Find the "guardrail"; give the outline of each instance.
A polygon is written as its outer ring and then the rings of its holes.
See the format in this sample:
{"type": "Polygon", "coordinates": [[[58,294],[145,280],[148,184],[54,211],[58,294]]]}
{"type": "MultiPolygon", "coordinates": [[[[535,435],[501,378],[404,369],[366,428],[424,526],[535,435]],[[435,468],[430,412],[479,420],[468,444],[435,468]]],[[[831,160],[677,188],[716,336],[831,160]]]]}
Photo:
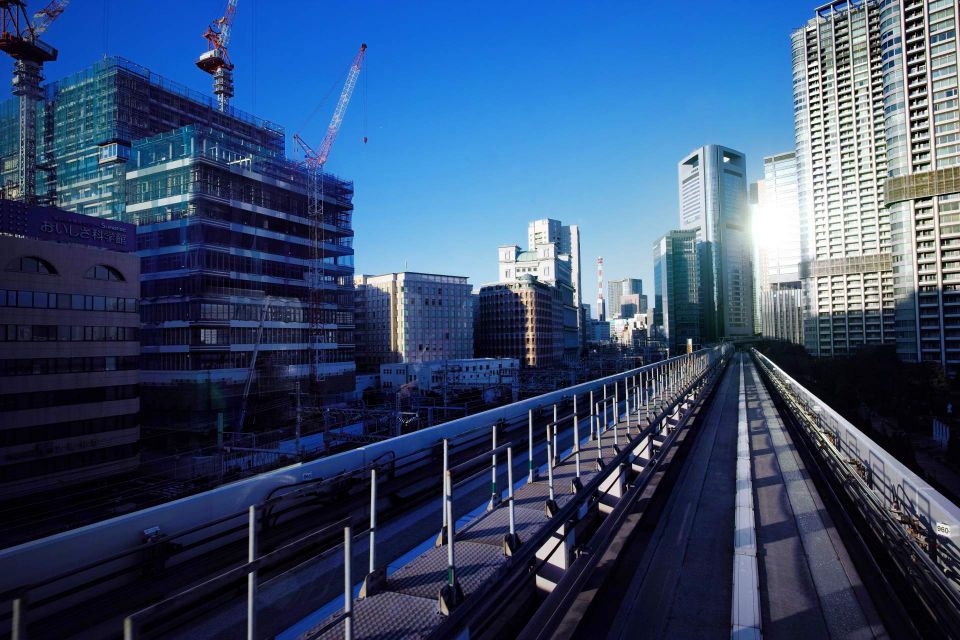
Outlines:
{"type": "Polygon", "coordinates": [[[934,624],[954,637],[960,636],[960,508],[936,490],[757,350],[750,350],[759,369],[801,429],[815,455],[819,456],[848,499],[847,503],[871,529],[919,600],[934,624]]]}
{"type": "MultiPolygon", "coordinates": [[[[543,395],[325,458],[295,465],[239,481],[199,494],[0,551],[0,624],[18,614],[12,626],[24,625],[23,615],[28,603],[32,612],[42,608],[52,611],[77,602],[80,595],[93,596],[123,583],[119,581],[138,572],[155,553],[161,566],[176,552],[176,562],[184,562],[217,546],[242,540],[247,527],[244,520],[251,505],[262,505],[262,517],[273,525],[296,516],[297,498],[314,496],[366,480],[369,472],[409,473],[435,459],[441,441],[457,439],[459,446],[472,446],[495,424],[515,426],[527,423],[533,412],[539,412],[578,395],[584,395],[613,386],[615,395],[620,382],[638,378],[651,385],[662,385],[666,372],[680,366],[685,356],[681,356],[543,395]],[[13,600],[20,600],[14,612],[13,600]]],[[[712,362],[718,358],[719,350],[700,350],[712,362]]]]}

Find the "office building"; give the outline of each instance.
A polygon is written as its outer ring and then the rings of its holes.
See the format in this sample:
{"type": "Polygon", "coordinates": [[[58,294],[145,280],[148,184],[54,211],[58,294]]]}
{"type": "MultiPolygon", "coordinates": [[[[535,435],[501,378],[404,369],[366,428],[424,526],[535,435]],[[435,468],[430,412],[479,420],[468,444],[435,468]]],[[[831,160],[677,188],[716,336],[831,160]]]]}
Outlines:
{"type": "Polygon", "coordinates": [[[560,296],[560,289],[540,281],[531,273],[524,273],[514,280],[486,285],[480,288],[478,323],[476,329],[476,357],[518,358],[525,367],[550,367],[560,365],[564,355],[564,335],[563,312],[565,301],[560,296]]]}
{"type": "Polygon", "coordinates": [[[608,318],[613,319],[620,317],[631,317],[636,311],[628,315],[621,312],[621,308],[624,296],[635,295],[639,296],[643,294],[642,285],[642,280],[635,278],[626,278],[621,280],[613,280],[608,283],[608,296],[607,300],[608,312],[608,318]]]}
{"type": "Polygon", "coordinates": [[[582,300],[581,261],[580,254],[580,237],[578,225],[563,225],[560,221],[553,219],[542,219],[533,221],[528,224],[528,249],[533,250],[540,245],[556,244],[560,255],[566,257],[570,264],[570,282],[573,289],[573,304],[578,310],[578,318],[582,300]]]}
{"type": "Polygon", "coordinates": [[[800,271],[801,251],[797,161],[795,153],[789,152],[764,158],[764,179],[752,186],[751,193],[757,192],[753,210],[753,232],[755,251],[755,273],[757,329],[764,337],[803,344],[803,315],[800,271]]]}
{"type": "Polygon", "coordinates": [[[482,388],[501,385],[515,386],[519,381],[520,360],[516,358],[467,358],[420,362],[383,364],[380,368],[381,389],[398,391],[405,386],[423,392],[436,392],[445,388],[450,391],[482,388]]]}
{"type": "MultiPolygon", "coordinates": [[[[284,401],[300,382],[302,391],[327,396],[354,391],[351,185],[331,177],[326,178],[323,234],[320,244],[321,282],[316,296],[310,285],[310,266],[314,256],[307,205],[305,172],[273,148],[258,145],[250,140],[203,126],[189,126],[134,142],[126,176],[127,216],[137,222],[138,247],[142,259],[143,383],[144,407],[154,429],[206,432],[224,424],[227,430],[242,430],[241,417],[256,419],[256,410],[241,416],[244,404],[256,406],[284,401]],[[247,390],[251,377],[252,404],[247,390]]],[[[274,410],[263,420],[281,421],[285,413],[274,410]]]]}
{"type": "MultiPolygon", "coordinates": [[[[261,424],[272,429],[285,418],[286,399],[297,384],[320,399],[334,399],[354,390],[353,313],[352,184],[329,175],[324,177],[324,200],[315,243],[307,195],[308,176],[299,165],[286,159],[284,128],[230,107],[220,111],[215,100],[160,77],[129,61],[106,57],[89,68],[45,86],[39,107],[43,131],[38,155],[42,165],[50,168],[38,182],[39,196],[78,213],[138,224],[138,247],[143,263],[143,366],[141,386],[146,428],[211,434],[218,427],[233,432],[261,424]],[[251,424],[238,424],[245,403],[251,424]],[[260,423],[256,420],[261,406],[270,411],[260,423]]],[[[5,183],[16,178],[8,171],[17,152],[16,99],[0,104],[0,148],[5,183]]]]}
{"type": "Polygon", "coordinates": [[[698,255],[698,233],[696,229],[670,231],[655,242],[653,247],[655,302],[654,324],[656,337],[665,341],[673,354],[685,351],[688,338],[698,347],[703,341],[700,326],[700,306],[702,298],[699,289],[702,279],[699,274],[698,255]]]}
{"type": "Polygon", "coordinates": [[[731,338],[752,336],[754,322],[752,252],[746,177],[746,159],[742,153],[720,145],[707,145],[692,152],[678,164],[678,170],[681,230],[695,230],[700,278],[700,328],[704,342],[711,342],[723,337],[731,338]]]}
{"type": "Polygon", "coordinates": [[[884,196],[889,228],[893,295],[895,302],[895,336],[897,352],[903,360],[937,362],[953,375],[960,366],[960,143],[960,113],[958,109],[957,50],[958,8],[956,3],[917,0],[910,2],[886,2],[868,9],[879,23],[878,46],[883,50],[883,109],[885,137],[886,173],[884,196]]]}
{"type": "Polygon", "coordinates": [[[645,316],[647,309],[647,296],[635,293],[631,294],[625,294],[620,297],[620,308],[618,313],[619,319],[631,319],[638,315],[645,316]]]}
{"type": "Polygon", "coordinates": [[[0,500],[39,492],[63,489],[133,471],[139,466],[139,317],[138,310],[140,261],[135,253],[134,225],[82,216],[50,207],[39,207],[0,199],[0,313],[3,319],[0,329],[0,500]]]}
{"type": "Polygon", "coordinates": [[[473,327],[474,323],[472,287],[465,277],[409,272],[401,272],[375,276],[359,275],[354,278],[356,294],[356,356],[358,372],[374,372],[382,370],[381,365],[389,363],[417,363],[472,358],[474,347],[473,327]]]}
{"type": "MultiPolygon", "coordinates": [[[[813,19],[792,34],[794,109],[801,223],[802,276],[804,303],[804,342],[808,353],[821,356],[846,355],[864,345],[893,344],[895,326],[893,257],[891,250],[891,214],[884,205],[884,181],[888,167],[885,121],[898,114],[884,89],[884,68],[894,69],[893,55],[906,44],[894,38],[880,42],[881,3],[845,0],[819,6],[813,19]]],[[[907,132],[905,123],[890,129],[893,137],[929,135],[929,131],[907,132]]],[[[923,113],[933,110],[924,97],[919,98],[923,113]]],[[[883,4],[889,9],[898,3],[887,2],[883,4]]]]}
{"type": "Polygon", "coordinates": [[[515,245],[504,245],[499,248],[499,282],[508,282],[526,274],[535,275],[540,282],[556,287],[559,291],[563,306],[564,340],[564,354],[569,359],[575,358],[580,352],[582,341],[582,314],[579,228],[575,225],[563,225],[560,221],[552,219],[541,219],[530,222],[528,226],[528,246],[526,251],[515,245]]]}

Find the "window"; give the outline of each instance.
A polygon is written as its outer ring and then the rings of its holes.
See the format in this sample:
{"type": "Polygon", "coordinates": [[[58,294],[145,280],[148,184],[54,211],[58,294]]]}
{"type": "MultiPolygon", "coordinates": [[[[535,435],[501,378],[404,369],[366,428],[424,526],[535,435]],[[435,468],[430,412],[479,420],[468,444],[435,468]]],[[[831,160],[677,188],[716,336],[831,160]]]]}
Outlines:
{"type": "Polygon", "coordinates": [[[35,256],[24,256],[10,261],[7,265],[7,271],[16,271],[30,273],[37,273],[51,275],[57,274],[57,270],[47,261],[35,256]]]}
{"type": "Polygon", "coordinates": [[[113,281],[125,281],[125,279],[119,271],[112,267],[100,264],[102,265],[96,265],[87,270],[84,277],[89,279],[113,281]]]}

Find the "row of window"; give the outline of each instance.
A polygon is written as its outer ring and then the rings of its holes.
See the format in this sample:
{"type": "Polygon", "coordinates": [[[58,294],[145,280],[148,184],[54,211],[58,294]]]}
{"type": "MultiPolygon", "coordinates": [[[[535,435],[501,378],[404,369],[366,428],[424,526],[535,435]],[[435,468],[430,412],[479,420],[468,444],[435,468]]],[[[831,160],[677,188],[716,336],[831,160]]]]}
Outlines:
{"type": "Polygon", "coordinates": [[[8,394],[0,394],[0,411],[12,411],[38,409],[60,406],[83,404],[133,399],[139,397],[139,384],[71,389],[65,389],[8,394]]]}
{"type": "Polygon", "coordinates": [[[133,428],[138,425],[137,414],[125,414],[90,419],[40,425],[35,425],[21,429],[0,430],[0,447],[8,447],[89,435],[133,428]]]}
{"type": "Polygon", "coordinates": [[[26,325],[9,324],[0,326],[0,342],[5,342],[86,341],[139,341],[139,327],[88,326],[72,325],[26,325]]]}
{"type": "MultiPolygon", "coordinates": [[[[6,270],[27,273],[36,273],[46,275],[57,275],[58,271],[51,263],[44,259],[34,256],[22,256],[7,262],[6,270]]],[[[125,278],[118,270],[111,266],[99,264],[93,266],[86,270],[84,277],[88,279],[123,282],[125,278]]]]}
{"type": "Polygon", "coordinates": [[[0,465],[0,483],[5,482],[20,481],[67,471],[133,458],[139,454],[139,443],[131,443],[114,447],[94,449],[61,456],[37,459],[9,465],[0,465]]]}
{"type": "Polygon", "coordinates": [[[36,291],[0,290],[0,307],[13,307],[70,310],[104,311],[115,312],[137,313],[139,306],[136,298],[130,298],[59,293],[36,291]]]}
{"type": "Polygon", "coordinates": [[[94,356],[92,357],[43,358],[0,359],[0,376],[12,376],[35,375],[137,370],[139,366],[139,356],[94,356]]]}

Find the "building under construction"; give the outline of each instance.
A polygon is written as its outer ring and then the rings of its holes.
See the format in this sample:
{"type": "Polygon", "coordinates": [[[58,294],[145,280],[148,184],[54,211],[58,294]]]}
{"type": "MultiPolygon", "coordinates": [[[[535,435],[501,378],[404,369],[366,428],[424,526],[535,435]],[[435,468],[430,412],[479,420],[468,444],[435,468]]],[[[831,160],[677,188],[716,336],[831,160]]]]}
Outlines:
{"type": "MultiPolygon", "coordinates": [[[[162,78],[137,65],[118,58],[105,58],[86,70],[45,86],[38,104],[37,199],[80,213],[136,223],[142,266],[142,406],[148,427],[211,433],[218,429],[238,431],[266,407],[273,423],[280,420],[296,385],[319,399],[354,390],[353,315],[352,183],[322,173],[322,219],[308,201],[309,174],[301,165],[286,159],[284,129],[162,78]]],[[[18,105],[16,97],[0,105],[0,155],[4,185],[17,185],[18,105]]]]}

